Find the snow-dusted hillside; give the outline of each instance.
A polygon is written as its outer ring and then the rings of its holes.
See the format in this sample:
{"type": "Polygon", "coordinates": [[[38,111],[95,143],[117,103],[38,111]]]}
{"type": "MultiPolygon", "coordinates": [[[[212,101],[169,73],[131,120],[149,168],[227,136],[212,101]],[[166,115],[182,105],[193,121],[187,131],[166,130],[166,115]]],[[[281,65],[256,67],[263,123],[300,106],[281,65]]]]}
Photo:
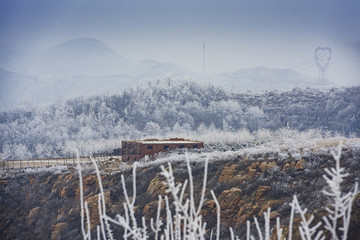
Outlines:
{"type": "Polygon", "coordinates": [[[225,89],[230,89],[234,91],[247,91],[258,92],[266,90],[290,90],[296,87],[302,88],[311,87],[328,87],[333,85],[330,81],[326,81],[324,85],[319,79],[311,78],[294,71],[290,69],[274,69],[261,66],[252,68],[240,69],[234,72],[222,73],[216,75],[216,82],[220,82],[225,89]]]}
{"type": "Polygon", "coordinates": [[[360,87],[356,87],[326,91],[311,89],[302,90],[298,89],[285,92],[269,92],[262,94],[239,93],[235,94],[223,90],[210,85],[202,86],[192,82],[181,82],[168,80],[140,85],[136,88],[124,91],[116,95],[99,96],[88,98],[75,98],[52,105],[46,108],[30,108],[16,109],[0,113],[0,151],[4,159],[27,158],[42,156],[46,157],[65,156],[72,153],[75,145],[82,154],[90,154],[96,152],[110,151],[120,146],[121,139],[137,139],[153,137],[162,138],[179,137],[199,139],[208,143],[217,141],[221,138],[226,139],[237,139],[237,135],[248,136],[264,129],[275,131],[284,128],[296,129],[302,132],[313,131],[322,135],[332,135],[333,131],[348,136],[359,136],[360,130],[360,87]]]}

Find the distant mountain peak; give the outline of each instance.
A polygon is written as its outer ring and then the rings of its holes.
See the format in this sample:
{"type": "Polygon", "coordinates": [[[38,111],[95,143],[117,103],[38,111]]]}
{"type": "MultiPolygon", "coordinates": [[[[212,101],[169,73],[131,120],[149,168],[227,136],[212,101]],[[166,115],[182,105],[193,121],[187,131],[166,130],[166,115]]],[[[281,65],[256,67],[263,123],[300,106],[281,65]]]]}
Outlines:
{"type": "Polygon", "coordinates": [[[81,37],[79,38],[71,39],[66,41],[59,44],[58,45],[75,44],[96,44],[108,46],[106,44],[99,40],[89,37],[81,37]]]}
{"type": "Polygon", "coordinates": [[[55,55],[77,57],[84,57],[104,55],[120,58],[125,62],[125,60],[114,50],[104,43],[94,38],[85,37],[83,38],[78,38],[66,41],[56,45],[48,50],[47,53],[49,55],[55,55]]]}
{"type": "Polygon", "coordinates": [[[82,37],[84,38],[79,38],[68,40],[64,42],[58,44],[54,46],[55,50],[57,48],[65,49],[68,48],[74,48],[87,50],[91,48],[102,48],[113,51],[110,47],[103,42],[96,39],[87,37],[82,37]]]}
{"type": "Polygon", "coordinates": [[[45,51],[31,67],[30,72],[33,72],[43,74],[50,74],[58,76],[74,76],[78,75],[95,76],[99,76],[116,74],[121,69],[127,65],[127,61],[114,50],[104,43],[94,38],[85,37],[83,38],[78,38],[66,41],[58,44],[45,51]]]}

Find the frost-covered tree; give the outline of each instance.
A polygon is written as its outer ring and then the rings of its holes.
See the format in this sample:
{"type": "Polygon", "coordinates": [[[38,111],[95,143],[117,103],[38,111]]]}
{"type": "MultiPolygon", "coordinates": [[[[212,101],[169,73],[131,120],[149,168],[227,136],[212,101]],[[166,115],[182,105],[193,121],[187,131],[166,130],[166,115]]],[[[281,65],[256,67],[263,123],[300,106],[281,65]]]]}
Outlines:
{"type": "MultiPolygon", "coordinates": [[[[260,129],[266,129],[274,131],[288,126],[293,130],[306,131],[310,129],[320,129],[331,132],[338,132],[346,136],[358,136],[360,131],[360,86],[324,91],[313,89],[298,89],[286,92],[268,92],[261,94],[237,93],[226,92],[218,87],[207,85],[202,85],[189,81],[176,81],[167,79],[158,83],[142,84],[136,89],[129,89],[117,95],[107,96],[97,96],[86,98],[80,97],[66,100],[41,109],[32,107],[28,108],[14,109],[4,112],[0,112],[0,152],[5,145],[14,146],[22,144],[28,149],[29,155],[36,157],[44,156],[36,148],[39,144],[45,147],[50,156],[55,155],[64,155],[66,151],[66,142],[78,141],[80,145],[102,139],[112,142],[116,139],[135,139],[154,134],[146,132],[147,123],[159,126],[161,135],[170,135],[174,136],[178,134],[189,135],[201,128],[205,132],[214,127],[219,130],[234,132],[246,128],[252,133],[260,129]],[[172,130],[177,122],[180,126],[180,132],[172,130]]],[[[11,158],[19,158],[13,150],[11,158]]]]}

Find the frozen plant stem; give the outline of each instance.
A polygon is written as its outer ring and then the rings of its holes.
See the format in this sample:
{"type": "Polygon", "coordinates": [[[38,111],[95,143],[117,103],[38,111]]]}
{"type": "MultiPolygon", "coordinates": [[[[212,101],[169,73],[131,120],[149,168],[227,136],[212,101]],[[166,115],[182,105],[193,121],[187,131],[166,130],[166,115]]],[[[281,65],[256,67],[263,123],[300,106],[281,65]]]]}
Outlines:
{"type": "MultiPolygon", "coordinates": [[[[161,166],[162,174],[165,179],[164,183],[167,187],[166,191],[170,196],[159,196],[158,200],[156,218],[150,220],[149,226],[154,235],[155,240],[178,240],[183,239],[194,240],[198,239],[204,240],[207,232],[206,225],[200,214],[202,208],[205,201],[206,184],[209,158],[205,161],[203,184],[200,194],[200,198],[197,207],[195,202],[194,193],[193,176],[189,158],[186,153],[186,164],[189,178],[182,183],[176,183],[171,163],[168,163],[168,167],[161,166]],[[189,190],[189,197],[185,199],[185,192],[189,190]],[[161,217],[162,207],[164,208],[163,217],[161,217]],[[174,210],[170,209],[173,205],[174,210]]],[[[342,144],[340,143],[338,153],[332,153],[336,163],[335,168],[325,169],[326,174],[323,176],[326,181],[328,186],[328,190],[322,192],[332,199],[333,203],[325,209],[329,214],[323,218],[325,229],[329,231],[332,240],[347,240],[348,231],[350,223],[352,204],[358,192],[358,185],[356,182],[353,190],[345,194],[341,192],[341,184],[344,178],[348,176],[340,165],[340,160],[342,144]],[[336,235],[342,233],[340,237],[336,235]]],[[[109,217],[106,213],[106,208],[105,195],[101,179],[100,172],[94,160],[92,159],[93,166],[94,165],[99,187],[98,206],[100,225],[96,227],[97,231],[97,239],[114,239],[111,227],[111,224],[119,226],[123,228],[123,234],[122,239],[133,239],[142,240],[149,239],[149,235],[147,231],[147,225],[143,216],[141,219],[141,225],[135,217],[136,179],[136,163],[133,167],[133,192],[132,199],[129,198],[126,188],[124,176],[121,174],[121,182],[124,194],[125,200],[123,204],[124,208],[124,216],[118,214],[115,218],[109,217]]],[[[306,240],[324,240],[323,232],[320,228],[321,222],[313,223],[314,216],[307,214],[307,208],[302,209],[296,195],[295,195],[291,204],[291,210],[289,224],[288,240],[291,240],[293,236],[293,226],[295,215],[299,213],[301,220],[299,228],[301,239],[306,240]]],[[[81,223],[81,231],[84,239],[87,240],[91,239],[91,233],[90,216],[87,202],[84,200],[83,191],[83,185],[81,167],[78,156],[78,166],[80,185],[81,223]]],[[[254,217],[255,226],[260,240],[266,240],[273,239],[271,235],[273,231],[270,225],[270,217],[271,209],[269,208],[264,214],[264,228],[261,228],[256,217],[254,217]]],[[[220,240],[220,205],[215,195],[213,190],[209,190],[215,203],[217,211],[216,240],[220,240]]],[[[276,227],[277,240],[287,240],[283,235],[283,230],[280,225],[280,219],[276,218],[276,227]]],[[[255,240],[250,231],[250,221],[246,221],[246,240],[255,240]]],[[[234,233],[234,229],[230,228],[231,239],[239,239],[234,233]]],[[[211,231],[210,239],[212,239],[213,231],[211,231]]]]}
{"type": "Polygon", "coordinates": [[[83,193],[83,189],[82,172],[79,155],[78,151],[76,149],[77,160],[77,164],[79,177],[80,185],[79,183],[80,191],[80,195],[81,213],[81,227],[82,233],[84,240],[91,239],[91,236],[90,223],[88,211],[87,202],[84,202],[83,193]],[[87,230],[85,230],[85,213],[83,212],[86,212],[87,221],[87,230]],[[85,208],[84,206],[85,204],[85,208]]]}
{"type": "Polygon", "coordinates": [[[327,183],[329,188],[329,191],[324,190],[323,193],[333,199],[333,203],[331,207],[326,208],[328,215],[323,218],[325,224],[325,228],[330,232],[333,240],[337,240],[339,239],[346,240],[350,223],[351,213],[352,204],[358,192],[358,183],[355,183],[354,190],[349,192],[345,194],[341,192],[340,188],[344,178],[348,176],[348,173],[343,173],[345,169],[340,166],[340,161],[342,146],[342,140],[339,145],[337,153],[332,151],[332,155],[334,159],[336,164],[335,168],[331,168],[330,170],[326,168],[325,171],[327,175],[324,174],[323,176],[327,183]],[[338,230],[342,232],[342,235],[339,237],[337,232],[338,230]],[[342,224],[342,226],[338,227],[338,224],[342,224]]]}

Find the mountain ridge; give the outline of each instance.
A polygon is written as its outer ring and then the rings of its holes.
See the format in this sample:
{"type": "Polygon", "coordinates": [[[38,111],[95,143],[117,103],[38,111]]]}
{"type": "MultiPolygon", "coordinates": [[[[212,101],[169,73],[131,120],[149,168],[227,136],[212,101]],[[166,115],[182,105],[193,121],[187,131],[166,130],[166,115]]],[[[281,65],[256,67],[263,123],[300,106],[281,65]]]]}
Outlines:
{"type": "MultiPolygon", "coordinates": [[[[161,79],[189,79],[202,83],[209,83],[234,92],[244,92],[248,91],[259,92],[267,90],[290,90],[296,87],[324,87],[314,80],[289,69],[273,69],[265,67],[259,67],[244,69],[239,69],[233,72],[229,72],[212,75],[207,75],[190,71],[179,66],[150,59],[131,62],[127,60],[106,44],[94,38],[76,38],[54,45],[37,56],[24,57],[23,63],[10,69],[18,69],[13,73],[24,72],[34,80],[25,89],[21,88],[22,82],[20,77],[17,85],[7,91],[8,93],[2,102],[2,109],[8,109],[17,106],[19,102],[31,100],[36,105],[47,105],[53,103],[59,99],[65,99],[82,96],[86,97],[101,94],[111,94],[119,92],[147,81],[155,82],[161,79]],[[17,96],[16,101],[11,96],[17,96]]],[[[2,81],[11,81],[11,77],[1,76],[2,81]]]]}

